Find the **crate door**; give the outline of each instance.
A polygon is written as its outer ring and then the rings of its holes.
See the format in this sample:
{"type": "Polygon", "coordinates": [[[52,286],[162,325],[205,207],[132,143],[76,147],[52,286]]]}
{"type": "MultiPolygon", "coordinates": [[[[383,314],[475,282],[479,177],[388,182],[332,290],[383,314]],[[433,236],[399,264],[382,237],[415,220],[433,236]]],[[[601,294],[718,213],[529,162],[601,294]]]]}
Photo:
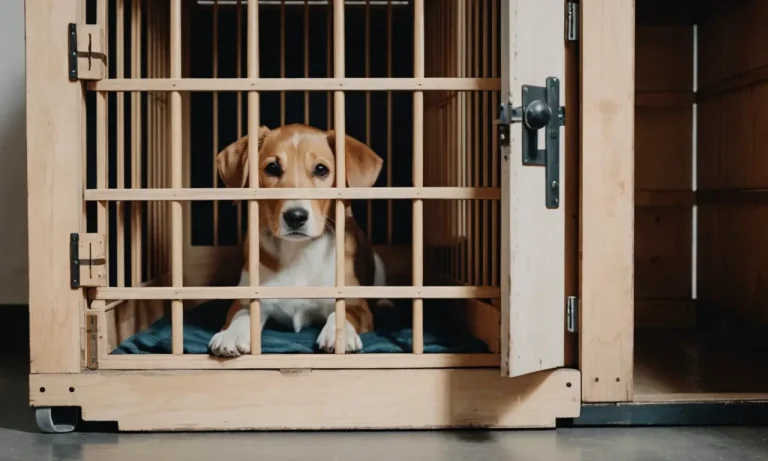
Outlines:
{"type": "Polygon", "coordinates": [[[559,108],[564,102],[565,53],[564,20],[565,5],[563,0],[502,0],[501,17],[501,101],[508,103],[507,110],[501,109],[500,126],[502,165],[502,246],[501,250],[502,344],[502,375],[512,377],[564,366],[565,278],[564,254],[565,244],[564,130],[560,126],[559,108]],[[547,122],[547,106],[551,115],[547,122]]]}

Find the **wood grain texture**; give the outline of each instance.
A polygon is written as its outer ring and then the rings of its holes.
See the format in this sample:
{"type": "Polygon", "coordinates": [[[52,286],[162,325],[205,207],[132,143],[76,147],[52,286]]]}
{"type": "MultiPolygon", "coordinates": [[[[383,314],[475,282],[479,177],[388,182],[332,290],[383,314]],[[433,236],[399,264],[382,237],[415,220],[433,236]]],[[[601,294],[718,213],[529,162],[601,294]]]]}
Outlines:
{"type": "MultiPolygon", "coordinates": [[[[565,181],[565,136],[561,128],[560,145],[559,209],[547,209],[545,203],[545,177],[543,168],[524,166],[520,159],[522,144],[522,124],[512,124],[510,128],[510,144],[502,149],[502,199],[509,204],[502,207],[501,283],[502,317],[502,375],[517,376],[564,365],[565,255],[565,205],[567,185],[565,181]]],[[[542,0],[535,2],[514,0],[501,3],[502,100],[518,104],[522,101],[522,84],[545,85],[549,76],[560,78],[560,102],[565,104],[565,46],[561,36],[550,31],[563,29],[563,3],[559,0],[542,0]]]]}
{"type": "Polygon", "coordinates": [[[84,13],[80,8],[82,2],[74,0],[28,0],[26,4],[26,19],[27,152],[29,253],[30,356],[32,373],[74,373],[80,371],[80,331],[83,320],[82,310],[84,303],[82,290],[71,290],[68,272],[69,264],[69,233],[80,231],[82,212],[82,179],[81,158],[84,147],[81,127],[84,102],[82,83],[68,81],[67,24],[78,22],[84,13]]]}
{"type": "Polygon", "coordinates": [[[582,63],[581,124],[582,128],[581,227],[580,361],[582,373],[582,395],[585,402],[629,401],[632,394],[633,294],[634,184],[634,39],[635,21],[633,0],[603,0],[582,2],[582,63]]]}
{"type": "Polygon", "coordinates": [[[566,369],[538,373],[509,380],[499,376],[497,370],[314,370],[202,372],[147,372],[143,373],[103,372],[75,375],[32,375],[30,381],[32,406],[80,406],[85,421],[117,421],[120,430],[142,430],[365,429],[411,429],[477,427],[499,428],[520,427],[555,427],[556,418],[578,417],[580,410],[579,371],[566,369]]]}

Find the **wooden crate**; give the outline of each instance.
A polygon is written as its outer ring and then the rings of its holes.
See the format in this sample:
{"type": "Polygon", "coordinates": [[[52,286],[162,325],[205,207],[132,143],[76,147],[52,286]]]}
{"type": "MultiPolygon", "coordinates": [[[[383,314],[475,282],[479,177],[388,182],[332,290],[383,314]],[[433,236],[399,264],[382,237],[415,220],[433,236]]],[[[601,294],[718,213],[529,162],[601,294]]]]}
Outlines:
{"type": "MultiPolygon", "coordinates": [[[[566,302],[579,293],[579,222],[579,178],[579,84],[578,41],[564,41],[568,14],[562,1],[436,0],[334,2],[84,0],[26,1],[27,14],[31,364],[31,401],[44,431],[61,432],[74,428],[57,420],[55,409],[77,407],[85,421],[115,421],[122,430],[179,430],[497,427],[554,427],[558,419],[579,416],[583,375],[577,368],[577,335],[566,328],[566,302]],[[337,346],[335,354],[263,354],[259,333],[252,335],[251,353],[231,359],[184,352],[184,320],[204,300],[245,299],[257,319],[261,300],[298,297],[336,299],[336,312],[343,317],[349,298],[375,297],[405,300],[413,332],[411,351],[397,354],[349,354],[337,346]],[[270,287],[253,278],[248,286],[237,286],[244,259],[259,261],[259,203],[265,199],[334,199],[333,215],[345,216],[343,200],[355,200],[354,216],[387,265],[388,287],[343,287],[344,252],[335,257],[336,287],[270,287]],[[269,189],[251,181],[240,188],[223,188],[212,159],[222,148],[263,125],[276,126],[298,122],[351,135],[373,147],[385,161],[382,175],[373,188],[346,187],[345,180],[327,189],[269,189]],[[560,150],[547,168],[522,163],[523,123],[514,123],[499,131],[496,121],[502,103],[521,104],[525,85],[545,86],[548,76],[558,79],[549,94],[557,99],[545,144],[560,150]],[[487,345],[486,353],[425,353],[426,309],[439,309],[487,345]],[[116,347],[165,316],[172,324],[168,352],[159,354],[113,354],[116,347]],[[562,128],[559,106],[572,107],[562,128]],[[241,246],[246,235],[252,244],[247,255],[241,246]],[[541,30],[563,32],[541,36],[541,30]]],[[[331,224],[339,248],[344,239],[344,218],[331,224]]],[[[344,155],[337,155],[335,169],[344,177],[344,155]]],[[[631,159],[631,141],[623,152],[631,159]]]]}

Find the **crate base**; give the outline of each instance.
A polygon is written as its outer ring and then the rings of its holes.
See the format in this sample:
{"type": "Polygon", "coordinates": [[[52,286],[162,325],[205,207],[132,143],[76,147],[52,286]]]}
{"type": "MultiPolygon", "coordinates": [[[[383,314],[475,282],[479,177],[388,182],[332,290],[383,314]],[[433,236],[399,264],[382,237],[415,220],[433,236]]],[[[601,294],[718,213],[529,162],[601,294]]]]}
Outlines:
{"type": "Polygon", "coordinates": [[[150,372],[100,371],[77,374],[30,374],[30,402],[33,407],[80,406],[83,421],[116,421],[120,431],[290,430],[355,429],[509,428],[554,428],[558,418],[577,418],[581,407],[580,374],[579,370],[561,369],[515,378],[502,378],[498,369],[361,370],[267,370],[150,372]]]}

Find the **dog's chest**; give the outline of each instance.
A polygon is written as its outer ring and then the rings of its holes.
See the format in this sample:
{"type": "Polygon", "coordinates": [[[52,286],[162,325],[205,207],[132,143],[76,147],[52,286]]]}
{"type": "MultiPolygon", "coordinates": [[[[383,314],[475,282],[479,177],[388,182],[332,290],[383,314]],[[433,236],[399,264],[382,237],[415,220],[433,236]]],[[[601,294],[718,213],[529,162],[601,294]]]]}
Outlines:
{"type": "MultiPolygon", "coordinates": [[[[335,286],[335,243],[332,236],[324,236],[304,245],[284,245],[278,250],[280,268],[279,272],[273,272],[264,266],[260,266],[260,275],[261,283],[266,286],[335,286]]],[[[334,299],[281,299],[265,303],[265,307],[277,318],[285,316],[285,321],[298,315],[307,316],[307,321],[318,320],[327,316],[334,309],[334,299]]]]}

